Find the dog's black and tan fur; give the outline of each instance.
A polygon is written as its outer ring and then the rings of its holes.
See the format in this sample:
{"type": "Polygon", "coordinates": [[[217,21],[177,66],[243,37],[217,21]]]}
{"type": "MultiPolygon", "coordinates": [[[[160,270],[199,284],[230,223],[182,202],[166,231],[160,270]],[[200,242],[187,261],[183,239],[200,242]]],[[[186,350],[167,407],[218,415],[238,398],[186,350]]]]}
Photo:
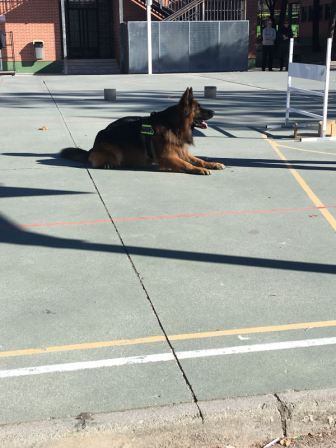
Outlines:
{"type": "Polygon", "coordinates": [[[111,124],[97,134],[93,147],[89,152],[73,148],[67,148],[60,153],[62,157],[84,162],[88,161],[93,168],[145,168],[157,164],[160,170],[208,175],[211,169],[223,169],[224,165],[220,163],[208,162],[194,156],[188,151],[188,146],[193,144],[192,130],[193,126],[205,127],[205,121],[213,117],[214,113],[210,110],[202,108],[193,96],[192,88],[187,88],[177,105],[168,108],[160,112],[154,113],[148,117],[124,117],[111,124]],[[143,124],[148,125],[153,133],[152,137],[146,137],[142,134],[143,124]]]}

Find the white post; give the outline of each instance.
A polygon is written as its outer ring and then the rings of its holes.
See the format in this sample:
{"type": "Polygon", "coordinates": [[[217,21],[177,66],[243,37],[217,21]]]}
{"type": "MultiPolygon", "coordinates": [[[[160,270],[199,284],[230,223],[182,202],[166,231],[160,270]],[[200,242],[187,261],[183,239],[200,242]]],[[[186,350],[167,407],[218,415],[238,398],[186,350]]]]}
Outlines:
{"type": "Polygon", "coordinates": [[[119,22],[122,23],[124,22],[123,5],[123,0],[119,0],[119,22]]]}
{"type": "Polygon", "coordinates": [[[326,71],[325,88],[324,92],[323,111],[322,132],[322,136],[320,137],[326,137],[327,125],[328,103],[329,86],[330,80],[330,72],[331,58],[332,42],[332,38],[328,38],[327,44],[326,61],[326,71]]]}
{"type": "Polygon", "coordinates": [[[65,7],[64,0],[61,0],[61,11],[62,31],[63,48],[64,68],[64,74],[68,74],[68,65],[67,60],[68,62],[67,56],[68,58],[67,51],[67,41],[66,26],[65,11],[65,7]]]}
{"type": "Polygon", "coordinates": [[[151,10],[152,0],[146,0],[147,6],[147,33],[148,47],[147,45],[148,51],[148,74],[152,74],[152,42],[151,23],[151,10]]]}
{"type": "MultiPolygon", "coordinates": [[[[292,83],[292,77],[290,76],[288,76],[287,90],[286,107],[285,125],[287,126],[289,122],[289,118],[290,100],[290,94],[291,96],[290,90],[292,83]]],[[[294,42],[294,38],[291,38],[290,40],[289,53],[289,57],[288,68],[289,70],[289,66],[293,61],[293,54],[294,42]]]]}

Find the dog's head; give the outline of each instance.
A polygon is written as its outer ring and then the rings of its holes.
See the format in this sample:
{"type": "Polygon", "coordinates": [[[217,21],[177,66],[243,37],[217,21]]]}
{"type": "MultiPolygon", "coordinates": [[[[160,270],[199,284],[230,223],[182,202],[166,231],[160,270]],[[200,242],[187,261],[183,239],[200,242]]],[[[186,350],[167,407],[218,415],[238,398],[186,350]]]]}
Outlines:
{"type": "Polygon", "coordinates": [[[183,116],[183,119],[189,121],[191,127],[198,127],[204,129],[208,127],[206,121],[210,119],[214,116],[214,112],[212,110],[203,108],[194,97],[192,87],[186,89],[180,100],[179,105],[181,111],[183,116]]]}

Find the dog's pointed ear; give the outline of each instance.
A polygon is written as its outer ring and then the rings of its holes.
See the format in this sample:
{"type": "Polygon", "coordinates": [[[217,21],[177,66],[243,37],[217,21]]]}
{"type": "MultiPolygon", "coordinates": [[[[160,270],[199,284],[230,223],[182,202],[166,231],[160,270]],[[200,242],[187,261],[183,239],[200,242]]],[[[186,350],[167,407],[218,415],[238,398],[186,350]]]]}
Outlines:
{"type": "Polygon", "coordinates": [[[193,98],[193,94],[192,90],[193,89],[188,87],[185,91],[181,98],[180,103],[180,104],[184,111],[184,115],[186,116],[189,115],[192,102],[193,98]]]}
{"type": "Polygon", "coordinates": [[[189,93],[190,89],[188,87],[183,94],[180,101],[182,105],[183,104],[188,104],[189,100],[189,93]]]}

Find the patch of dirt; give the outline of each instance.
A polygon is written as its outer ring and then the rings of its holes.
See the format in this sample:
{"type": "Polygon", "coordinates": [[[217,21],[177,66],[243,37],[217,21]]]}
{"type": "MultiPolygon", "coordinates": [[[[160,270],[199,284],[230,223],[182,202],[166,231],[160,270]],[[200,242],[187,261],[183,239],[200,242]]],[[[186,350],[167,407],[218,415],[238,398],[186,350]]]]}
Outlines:
{"type": "MultiPolygon", "coordinates": [[[[304,436],[300,436],[293,438],[286,438],[280,439],[280,441],[274,444],[272,447],[277,448],[285,447],[294,448],[336,448],[336,429],[316,434],[309,434],[304,436]]],[[[272,441],[264,441],[266,442],[251,445],[251,448],[263,448],[272,441]]]]}

